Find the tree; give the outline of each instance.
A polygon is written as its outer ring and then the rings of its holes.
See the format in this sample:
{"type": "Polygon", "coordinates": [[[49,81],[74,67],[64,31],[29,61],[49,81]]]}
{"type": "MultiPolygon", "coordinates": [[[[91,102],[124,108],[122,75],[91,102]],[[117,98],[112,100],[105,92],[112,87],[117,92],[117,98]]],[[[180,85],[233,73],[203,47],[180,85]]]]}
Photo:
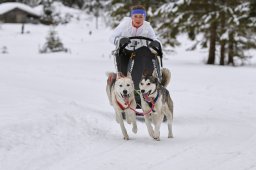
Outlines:
{"type": "Polygon", "coordinates": [[[109,2],[109,6],[111,6],[110,10],[109,10],[108,14],[112,19],[112,24],[110,24],[114,27],[117,26],[124,17],[130,16],[130,11],[132,6],[137,5],[143,5],[146,9],[147,13],[147,17],[146,20],[150,22],[153,26],[154,27],[163,20],[160,18],[156,12],[156,10],[162,5],[168,2],[168,0],[157,0],[159,1],[151,0],[143,0],[139,1],[135,0],[110,0],[109,2]]]}
{"type": "Polygon", "coordinates": [[[84,4],[84,0],[59,0],[65,5],[70,7],[74,7],[77,8],[82,9],[82,8],[84,4]]]}
{"type": "Polygon", "coordinates": [[[95,0],[91,1],[85,1],[83,5],[83,9],[89,14],[93,14],[94,17],[95,15],[96,21],[96,29],[98,29],[98,19],[100,15],[102,8],[103,10],[104,5],[104,1],[100,0],[95,0]]]}
{"type": "Polygon", "coordinates": [[[67,47],[66,49],[58,36],[56,31],[52,28],[51,28],[48,35],[46,39],[46,43],[44,44],[43,48],[38,51],[41,53],[54,52],[58,52],[62,51],[66,52],[68,51],[67,47]]]}
{"type": "Polygon", "coordinates": [[[51,0],[43,0],[42,2],[44,14],[43,15],[41,18],[41,22],[45,24],[50,25],[54,24],[53,13],[54,9],[52,5],[53,1],[51,0]]]}
{"type": "Polygon", "coordinates": [[[168,41],[164,43],[173,46],[179,43],[174,41],[179,33],[187,33],[190,39],[196,42],[193,48],[194,50],[199,43],[203,47],[208,47],[209,49],[207,64],[214,64],[216,56],[216,46],[220,44],[220,65],[224,65],[226,60],[225,58],[226,52],[228,56],[227,64],[234,65],[233,57],[238,57],[241,59],[246,58],[244,51],[247,48],[254,48],[255,42],[253,37],[248,34],[255,35],[255,20],[251,17],[249,17],[249,10],[254,7],[251,3],[251,8],[249,8],[249,3],[245,0],[235,0],[231,1],[219,0],[214,1],[206,0],[181,0],[183,1],[171,2],[165,4],[159,8],[159,12],[164,19],[164,22],[160,25],[159,30],[162,31],[162,38],[168,41]],[[197,35],[201,35],[203,38],[199,39],[197,35]]]}

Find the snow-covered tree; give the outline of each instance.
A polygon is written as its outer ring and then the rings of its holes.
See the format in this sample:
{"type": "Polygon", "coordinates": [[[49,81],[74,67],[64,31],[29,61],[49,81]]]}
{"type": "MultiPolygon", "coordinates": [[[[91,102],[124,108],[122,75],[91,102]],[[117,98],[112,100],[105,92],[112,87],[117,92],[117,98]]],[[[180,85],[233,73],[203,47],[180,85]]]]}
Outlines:
{"type": "Polygon", "coordinates": [[[84,10],[89,14],[92,14],[96,19],[96,29],[98,29],[98,24],[99,26],[98,21],[99,23],[98,19],[100,15],[103,11],[103,9],[105,5],[105,2],[107,1],[99,0],[86,0],[85,2],[84,0],[83,9],[84,10]]]}
{"type": "Polygon", "coordinates": [[[48,25],[54,24],[53,13],[54,9],[52,5],[53,1],[51,0],[42,0],[42,2],[44,14],[41,19],[41,22],[48,25]]]}
{"type": "Polygon", "coordinates": [[[46,43],[44,44],[43,48],[38,51],[41,53],[54,52],[58,52],[62,51],[66,52],[68,51],[67,47],[66,49],[58,36],[56,30],[55,32],[54,28],[51,28],[48,35],[46,39],[46,43]]]}
{"type": "Polygon", "coordinates": [[[135,0],[109,0],[109,6],[111,6],[110,11],[109,9],[108,14],[112,19],[112,26],[114,27],[119,24],[121,20],[125,17],[130,16],[130,11],[132,6],[137,5],[143,5],[146,9],[147,13],[147,17],[146,20],[150,22],[153,26],[154,27],[163,20],[162,19],[156,12],[156,8],[157,9],[162,5],[165,3],[169,2],[171,0],[157,0],[159,1],[151,0],[143,0],[139,1],[135,0]]]}
{"type": "Polygon", "coordinates": [[[233,57],[246,58],[244,51],[245,47],[253,48],[253,36],[247,36],[250,34],[255,34],[255,22],[253,25],[253,18],[249,18],[249,3],[245,0],[235,0],[231,1],[219,0],[214,1],[206,0],[178,0],[176,3],[170,2],[165,4],[158,9],[161,15],[164,19],[163,23],[158,26],[162,36],[166,41],[164,43],[174,46],[178,44],[175,37],[180,33],[186,32],[189,38],[196,41],[194,48],[199,44],[203,47],[209,47],[209,52],[207,64],[215,64],[216,55],[215,54],[217,45],[220,45],[220,64],[224,65],[226,60],[224,55],[228,54],[228,64],[234,64],[233,57]]]}
{"type": "Polygon", "coordinates": [[[71,7],[77,8],[81,9],[83,7],[84,3],[85,0],[58,0],[60,1],[65,5],[71,7]]]}

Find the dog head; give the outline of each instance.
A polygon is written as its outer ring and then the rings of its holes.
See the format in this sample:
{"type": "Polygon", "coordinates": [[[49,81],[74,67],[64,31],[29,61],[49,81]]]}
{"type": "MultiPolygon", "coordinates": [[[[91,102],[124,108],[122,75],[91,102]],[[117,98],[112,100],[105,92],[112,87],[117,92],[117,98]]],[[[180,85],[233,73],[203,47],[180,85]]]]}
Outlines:
{"type": "Polygon", "coordinates": [[[114,90],[115,88],[115,93],[119,96],[124,99],[124,101],[128,100],[130,96],[132,96],[134,93],[134,84],[132,78],[130,74],[129,73],[126,77],[119,73],[116,80],[114,90]]]}
{"type": "Polygon", "coordinates": [[[142,94],[142,95],[146,96],[144,95],[148,96],[152,94],[157,88],[158,84],[158,80],[154,75],[146,73],[146,74],[144,73],[141,80],[139,84],[139,88],[142,94]]]}

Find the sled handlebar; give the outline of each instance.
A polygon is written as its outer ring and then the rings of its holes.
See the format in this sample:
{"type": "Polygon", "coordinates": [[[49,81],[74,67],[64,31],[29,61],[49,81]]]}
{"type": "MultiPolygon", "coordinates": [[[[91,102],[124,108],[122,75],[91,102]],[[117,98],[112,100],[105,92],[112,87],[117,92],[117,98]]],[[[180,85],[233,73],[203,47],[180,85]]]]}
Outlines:
{"type": "Polygon", "coordinates": [[[134,36],[132,37],[128,37],[130,40],[135,39],[142,39],[147,40],[153,42],[151,41],[155,41],[153,39],[141,36],[134,36]]]}
{"type": "MultiPolygon", "coordinates": [[[[154,40],[150,38],[141,36],[134,36],[130,37],[126,37],[129,38],[131,40],[136,39],[140,40],[144,40],[148,41],[153,42],[154,40]]],[[[127,43],[125,44],[121,46],[120,45],[120,50],[122,50],[126,48],[126,46],[130,43],[127,43]]]]}

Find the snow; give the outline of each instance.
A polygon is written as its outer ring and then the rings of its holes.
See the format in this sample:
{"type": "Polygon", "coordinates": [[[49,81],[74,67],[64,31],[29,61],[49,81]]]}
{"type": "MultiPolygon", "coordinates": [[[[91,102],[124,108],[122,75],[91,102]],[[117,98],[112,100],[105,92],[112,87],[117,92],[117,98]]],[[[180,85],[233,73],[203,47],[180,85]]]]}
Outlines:
{"type": "MultiPolygon", "coordinates": [[[[61,2],[54,2],[52,3],[53,15],[58,15],[62,18],[64,18],[69,15],[72,17],[77,18],[82,17],[87,17],[84,15],[80,15],[85,12],[82,11],[77,9],[76,9],[64,6],[61,2]]],[[[42,15],[44,14],[43,7],[43,5],[39,5],[35,7],[34,6],[34,10],[35,10],[42,15]]],[[[80,18],[82,19],[84,18],[80,18]]]]}
{"type": "Polygon", "coordinates": [[[40,16],[40,13],[39,13],[35,10],[29,6],[22,3],[14,2],[10,2],[8,3],[4,3],[0,4],[0,15],[1,15],[10,11],[16,8],[20,9],[34,15],[39,16],[40,16]]]}
{"type": "Polygon", "coordinates": [[[130,125],[125,124],[131,139],[127,141],[123,140],[120,128],[115,120],[113,108],[109,105],[105,90],[106,80],[105,71],[115,71],[113,58],[110,58],[110,51],[115,48],[108,41],[111,30],[100,25],[100,29],[95,31],[93,22],[84,20],[65,25],[59,25],[56,29],[65,46],[71,49],[71,53],[60,53],[38,54],[39,47],[43,45],[50,28],[46,26],[29,24],[25,26],[26,34],[20,35],[21,25],[13,24],[3,24],[0,33],[0,48],[4,46],[8,47],[8,54],[0,54],[0,170],[60,170],[109,169],[113,170],[126,169],[150,169],[155,170],[160,169],[219,170],[234,169],[232,170],[256,169],[255,157],[256,153],[256,123],[256,91],[255,60],[247,67],[232,67],[210,66],[202,64],[208,54],[204,51],[189,51],[184,50],[192,44],[183,37],[183,46],[176,49],[176,53],[169,54],[163,65],[172,71],[172,80],[168,87],[174,102],[174,139],[167,139],[167,124],[163,123],[161,130],[161,142],[149,138],[144,121],[138,120],[138,133],[133,135],[130,125]],[[87,34],[92,29],[92,35],[87,34]]]}

